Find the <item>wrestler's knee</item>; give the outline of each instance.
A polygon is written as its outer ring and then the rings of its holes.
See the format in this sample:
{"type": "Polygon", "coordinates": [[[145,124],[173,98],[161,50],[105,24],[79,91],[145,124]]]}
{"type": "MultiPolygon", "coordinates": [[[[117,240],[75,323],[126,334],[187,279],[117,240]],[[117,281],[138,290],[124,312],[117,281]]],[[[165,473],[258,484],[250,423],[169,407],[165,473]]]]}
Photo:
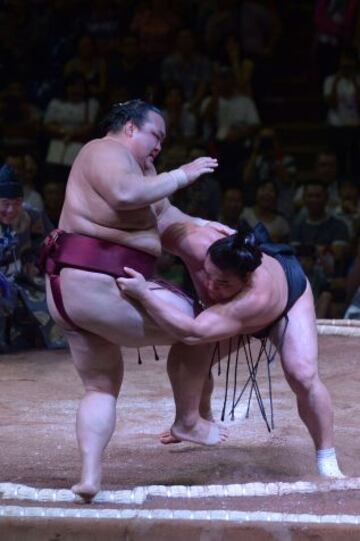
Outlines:
{"type": "Polygon", "coordinates": [[[317,367],[315,362],[304,362],[288,368],[284,365],[284,370],[286,378],[290,386],[296,394],[297,393],[309,392],[311,390],[318,379],[318,374],[317,367]]]}
{"type": "Polygon", "coordinates": [[[191,346],[180,343],[176,343],[171,347],[169,355],[169,360],[176,361],[181,363],[190,367],[194,374],[197,372],[202,373],[205,371],[210,369],[211,361],[213,354],[213,348],[211,344],[204,344],[197,346],[191,346]]]}
{"type": "Polygon", "coordinates": [[[112,395],[116,398],[120,391],[122,380],[122,370],[117,370],[103,372],[101,371],[88,371],[84,370],[78,371],[83,383],[84,387],[87,392],[93,391],[100,392],[112,395]]]}
{"type": "Polygon", "coordinates": [[[116,398],[118,397],[120,390],[121,384],[114,384],[113,382],[97,381],[87,381],[84,385],[86,392],[97,392],[101,393],[108,394],[116,398]]]}

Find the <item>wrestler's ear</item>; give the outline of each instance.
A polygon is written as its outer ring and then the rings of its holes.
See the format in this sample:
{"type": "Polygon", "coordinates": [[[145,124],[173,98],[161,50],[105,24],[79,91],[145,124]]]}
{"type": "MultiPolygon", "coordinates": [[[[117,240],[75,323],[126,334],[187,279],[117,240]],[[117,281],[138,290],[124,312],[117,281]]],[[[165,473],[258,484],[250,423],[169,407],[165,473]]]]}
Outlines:
{"type": "Polygon", "coordinates": [[[136,132],[137,128],[135,124],[131,121],[127,121],[124,127],[124,131],[125,133],[128,137],[132,137],[135,132],[136,132]]]}

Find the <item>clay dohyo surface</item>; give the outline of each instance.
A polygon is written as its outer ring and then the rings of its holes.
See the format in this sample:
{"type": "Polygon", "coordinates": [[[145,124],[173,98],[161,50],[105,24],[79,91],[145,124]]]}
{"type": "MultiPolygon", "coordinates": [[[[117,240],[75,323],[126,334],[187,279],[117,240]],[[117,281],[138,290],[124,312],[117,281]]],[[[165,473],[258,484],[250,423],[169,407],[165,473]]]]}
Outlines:
{"type": "MultiPolygon", "coordinates": [[[[232,421],[228,412],[225,421],[230,431],[229,441],[217,446],[204,447],[188,443],[164,446],[158,442],[159,433],[170,426],[174,416],[174,407],[166,370],[167,347],[159,347],[160,361],[155,361],[152,347],[141,350],[143,365],[137,365],[137,350],[125,349],[125,379],[119,400],[116,431],[106,451],[104,460],[103,489],[115,491],[153,485],[225,485],[230,484],[310,481],[318,484],[320,490],[313,494],[290,494],[282,496],[265,496],[192,499],[149,497],[141,504],[133,504],[132,508],[147,509],[255,511],[325,515],[360,515],[360,490],[326,490],[326,481],[321,481],[316,475],[312,442],[296,411],[295,399],[284,378],[278,358],[271,367],[276,428],[269,434],[254,396],[251,403],[249,418],[245,418],[248,393],[243,396],[232,421]]],[[[14,355],[2,355],[0,359],[0,439],[1,445],[0,482],[26,485],[37,488],[68,489],[78,480],[80,468],[75,432],[75,418],[82,387],[67,351],[33,351],[14,355]]],[[[359,338],[321,336],[320,341],[320,373],[332,396],[335,414],[336,447],[341,468],[348,477],[359,477],[360,425],[359,389],[360,385],[359,338]]],[[[216,419],[220,419],[224,397],[226,361],[222,361],[221,376],[215,375],[214,411],[216,419]]],[[[259,369],[258,380],[265,406],[269,415],[267,380],[264,362],[259,369]]],[[[249,374],[242,354],[238,372],[238,393],[249,374]]],[[[232,539],[229,524],[221,529],[213,528],[219,534],[213,538],[211,534],[200,539],[232,539]]],[[[338,539],[360,539],[360,525],[346,531],[346,537],[338,529],[338,539]]],[[[172,539],[186,539],[186,522],[173,526],[172,539]],[[183,535],[179,534],[179,528],[184,528],[183,535]]],[[[160,532],[139,536],[117,537],[127,539],[166,539],[163,526],[160,532]]],[[[29,534],[24,539],[54,539],[41,536],[41,520],[32,522],[34,537],[29,534]]],[[[40,502],[3,500],[0,493],[0,505],[38,506],[40,502]]],[[[129,505],[114,505],[99,502],[86,506],[92,509],[129,508],[129,505]]],[[[256,539],[279,539],[271,526],[256,539]]],[[[303,528],[292,534],[286,539],[306,539],[306,532],[303,528]]],[[[47,502],[46,507],[74,507],[75,503],[47,502]]],[[[67,539],[68,525],[56,539],[67,539]]],[[[20,524],[13,518],[8,524],[16,529],[20,524]]],[[[78,539],[95,539],[93,529],[87,536],[78,539]]],[[[332,531],[337,527],[326,526],[322,533],[332,531]]],[[[311,531],[316,537],[320,530],[313,526],[311,531]]],[[[0,534],[5,520],[0,518],[0,534]]],[[[232,399],[232,383],[228,392],[232,399]]],[[[115,527],[109,519],[108,528],[115,527]]]]}

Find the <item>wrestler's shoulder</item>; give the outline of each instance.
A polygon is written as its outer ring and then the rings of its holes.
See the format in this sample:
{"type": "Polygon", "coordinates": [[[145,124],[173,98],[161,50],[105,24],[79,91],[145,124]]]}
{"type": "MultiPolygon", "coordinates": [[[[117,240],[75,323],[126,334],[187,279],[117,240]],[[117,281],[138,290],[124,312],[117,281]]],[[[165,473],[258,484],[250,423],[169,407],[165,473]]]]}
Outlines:
{"type": "Polygon", "coordinates": [[[132,156],[128,149],[125,148],[121,143],[111,140],[103,138],[98,138],[92,140],[85,144],[82,150],[82,154],[95,155],[99,154],[109,156],[114,155],[118,160],[120,156],[121,157],[127,160],[131,160],[132,156]]]}

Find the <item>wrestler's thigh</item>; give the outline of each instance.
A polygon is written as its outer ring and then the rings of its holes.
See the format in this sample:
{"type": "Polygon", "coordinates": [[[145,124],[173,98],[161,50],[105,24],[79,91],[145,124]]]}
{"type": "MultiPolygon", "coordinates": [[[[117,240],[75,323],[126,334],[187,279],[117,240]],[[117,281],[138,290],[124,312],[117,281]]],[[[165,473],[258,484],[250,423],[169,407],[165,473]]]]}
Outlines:
{"type": "Polygon", "coordinates": [[[46,296],[47,304],[49,312],[54,321],[65,330],[67,329],[71,330],[70,324],[63,319],[55,305],[54,299],[50,285],[50,280],[48,276],[45,276],[46,296]]]}
{"type": "MultiPolygon", "coordinates": [[[[114,279],[109,276],[71,269],[63,269],[61,273],[61,288],[65,308],[71,319],[76,325],[83,329],[98,335],[113,343],[129,347],[135,347],[156,344],[172,344],[175,340],[157,325],[146,313],[140,304],[121,293],[114,279]]],[[[169,304],[192,315],[192,305],[188,300],[166,289],[156,289],[155,294],[159,295],[169,304]]]]}
{"type": "Polygon", "coordinates": [[[270,337],[275,344],[280,347],[280,356],[285,374],[296,379],[311,378],[317,370],[318,345],[316,323],[316,319],[313,298],[310,285],[307,283],[307,288],[288,313],[288,325],[285,331],[285,317],[276,326],[270,337]],[[281,346],[282,339],[283,337],[283,342],[281,346]]]}
{"type": "Polygon", "coordinates": [[[123,374],[123,361],[121,351],[118,345],[111,343],[96,335],[87,332],[71,331],[66,331],[66,335],[70,348],[73,361],[86,390],[95,390],[105,392],[117,396],[121,385],[123,374]]]}

